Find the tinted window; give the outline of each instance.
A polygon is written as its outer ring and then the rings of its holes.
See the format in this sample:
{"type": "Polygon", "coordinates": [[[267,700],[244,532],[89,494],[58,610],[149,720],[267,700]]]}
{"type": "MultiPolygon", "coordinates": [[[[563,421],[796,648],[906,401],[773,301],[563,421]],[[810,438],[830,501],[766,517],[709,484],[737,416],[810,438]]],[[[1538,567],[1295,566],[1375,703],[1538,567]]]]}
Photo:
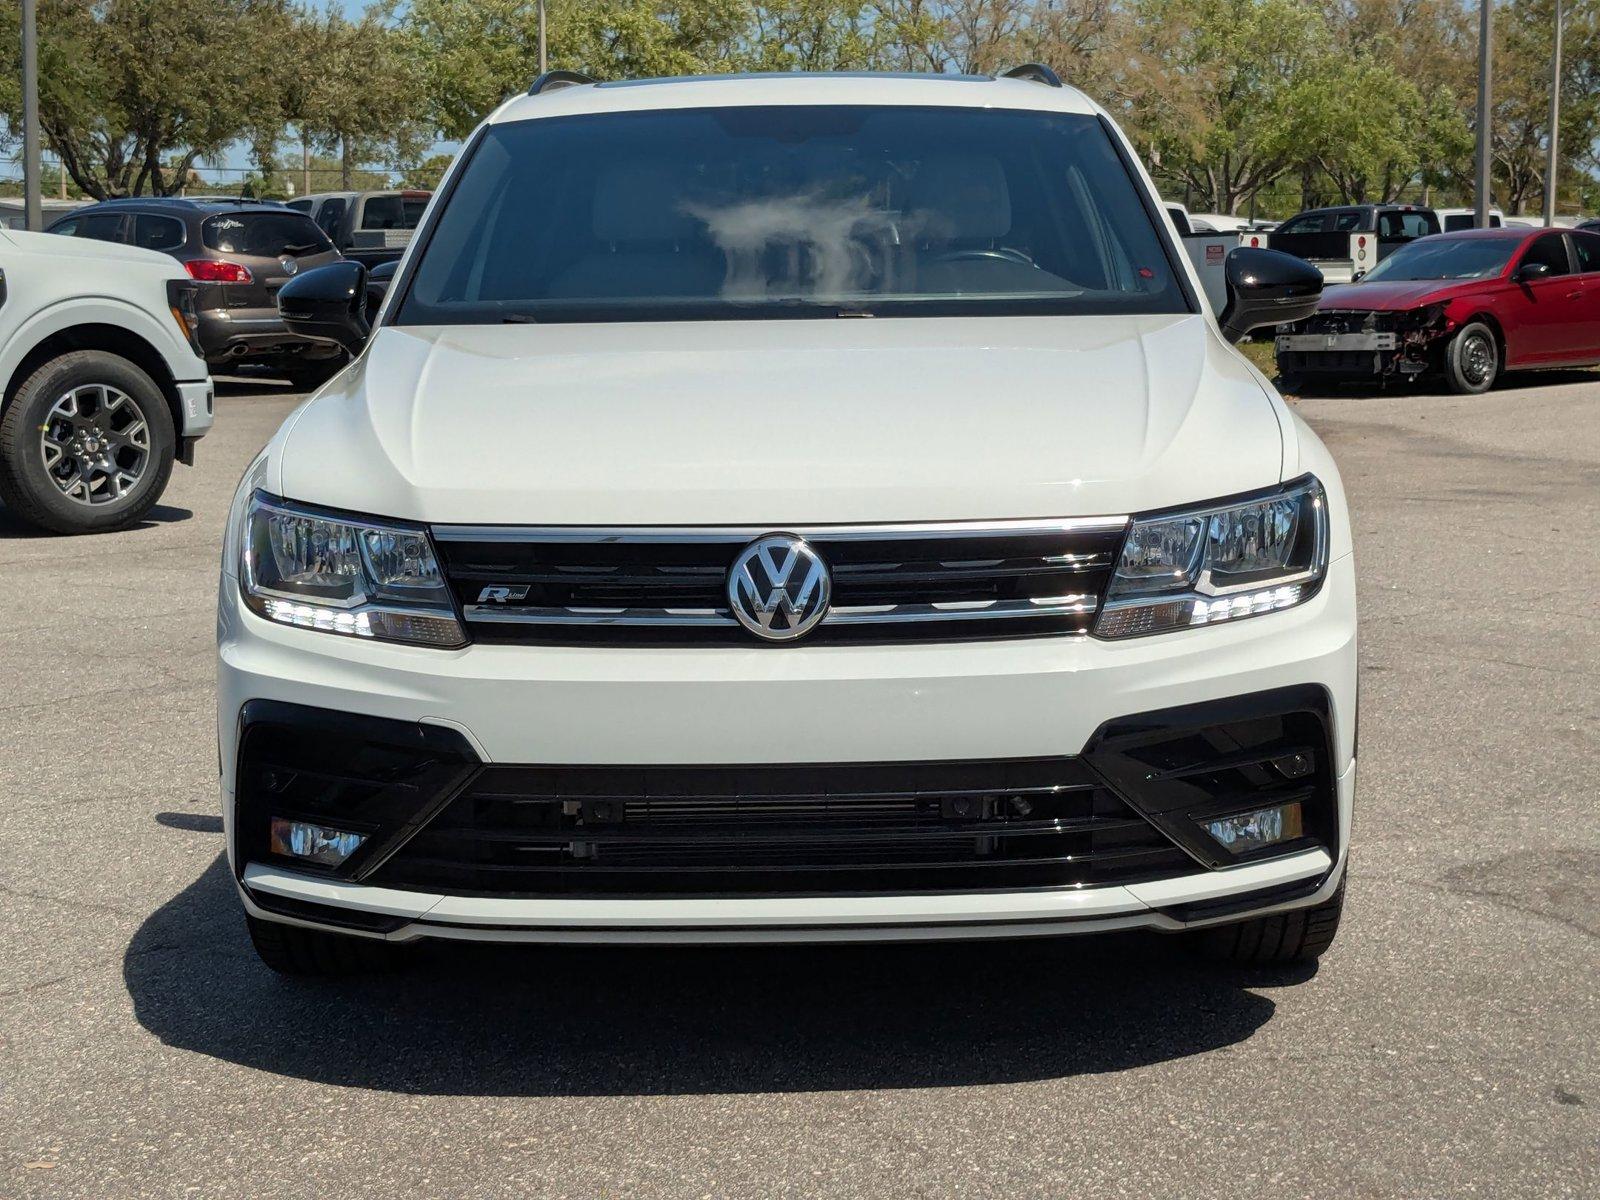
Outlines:
{"type": "Polygon", "coordinates": [[[236,212],[209,217],[202,225],[202,240],[207,247],[220,252],[263,257],[295,256],[318,253],[331,249],[332,245],[319,227],[302,213],[285,212],[236,212]]]}
{"type": "Polygon", "coordinates": [[[1347,210],[1333,214],[1331,226],[1334,231],[1341,232],[1350,232],[1362,229],[1364,213],[1360,210],[1347,210]]]}
{"type": "Polygon", "coordinates": [[[1600,234],[1581,232],[1574,232],[1571,236],[1579,271],[1585,273],[1600,271],[1600,234]]]}
{"type": "Polygon", "coordinates": [[[143,248],[160,251],[168,251],[179,248],[186,242],[186,234],[183,224],[177,219],[158,215],[138,214],[133,219],[133,244],[143,248]]]}
{"type": "Polygon", "coordinates": [[[698,109],[548,118],[490,127],[466,166],[424,253],[398,319],[413,324],[531,319],[578,320],[762,317],[834,314],[837,306],[892,315],[1028,312],[1189,312],[1157,228],[1103,127],[1093,117],[1025,111],[848,106],[698,109]]]}
{"type": "Polygon", "coordinates": [[[286,207],[296,211],[309,214],[311,212],[313,201],[306,199],[287,201],[286,207]]]}
{"type": "Polygon", "coordinates": [[[1282,234],[1301,234],[1323,232],[1328,228],[1328,214],[1324,213],[1298,215],[1278,226],[1274,232],[1282,234]]]}
{"type": "Polygon", "coordinates": [[[1365,275],[1366,280],[1402,281],[1489,278],[1497,275],[1503,270],[1518,245],[1515,239],[1440,236],[1417,240],[1401,246],[1365,275]]]}
{"type": "Polygon", "coordinates": [[[114,242],[120,241],[123,222],[123,215],[114,213],[82,214],[52,226],[48,232],[60,235],[81,237],[114,242]]]}
{"type": "Polygon", "coordinates": [[[345,214],[347,203],[343,198],[333,198],[324,201],[317,215],[317,223],[331,238],[335,236],[340,222],[345,214]]]}
{"type": "Polygon", "coordinates": [[[427,197],[409,197],[393,195],[368,197],[362,210],[360,227],[364,230],[416,229],[427,203],[427,197]]]}
{"type": "Polygon", "coordinates": [[[1379,214],[1378,230],[1380,239],[1408,239],[1426,236],[1437,231],[1435,223],[1429,219],[1428,214],[1417,212],[1392,211],[1379,214]]]}
{"type": "Polygon", "coordinates": [[[1522,261],[1524,263],[1544,263],[1550,267],[1549,275],[1565,275],[1570,273],[1570,266],[1564,239],[1561,234],[1551,234],[1537,238],[1529,247],[1522,261]]]}

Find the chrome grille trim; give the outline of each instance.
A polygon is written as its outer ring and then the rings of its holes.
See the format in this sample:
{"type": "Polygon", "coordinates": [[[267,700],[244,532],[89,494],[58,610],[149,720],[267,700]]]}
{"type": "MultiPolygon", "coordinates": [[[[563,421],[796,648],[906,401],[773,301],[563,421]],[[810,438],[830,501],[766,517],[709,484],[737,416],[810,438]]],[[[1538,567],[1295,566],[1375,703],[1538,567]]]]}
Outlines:
{"type": "Polygon", "coordinates": [[[1005,537],[1067,533],[1114,532],[1126,527],[1129,517],[1125,515],[1076,518],[863,525],[787,525],[726,527],[663,527],[647,526],[625,527],[433,525],[430,530],[436,540],[447,542],[549,542],[603,544],[699,543],[726,543],[741,544],[775,531],[787,531],[815,540],[885,540],[981,537],[991,535],[1005,537]]]}
{"type": "MultiPolygon", "coordinates": [[[[1099,603],[1093,594],[1034,600],[914,605],[833,607],[820,624],[859,624],[982,619],[996,620],[1093,614],[1099,603]]],[[[737,622],[726,609],[592,609],[467,605],[463,613],[468,621],[513,625],[675,627],[737,627],[737,622]]]]}

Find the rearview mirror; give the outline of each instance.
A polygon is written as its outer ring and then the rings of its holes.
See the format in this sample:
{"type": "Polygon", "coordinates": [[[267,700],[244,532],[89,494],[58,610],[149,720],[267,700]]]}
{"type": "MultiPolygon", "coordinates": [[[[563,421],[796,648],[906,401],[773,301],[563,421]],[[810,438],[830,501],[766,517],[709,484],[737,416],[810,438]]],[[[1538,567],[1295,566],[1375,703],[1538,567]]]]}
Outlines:
{"type": "Polygon", "coordinates": [[[367,291],[367,269],[357,261],[345,260],[314,269],[290,279],[276,294],[279,313],[290,332],[312,340],[337,344],[353,356],[359,353],[369,335],[370,329],[366,315],[367,291]]]}
{"type": "Polygon", "coordinates": [[[1322,293],[1323,279],[1320,271],[1303,260],[1279,251],[1252,247],[1239,247],[1229,253],[1224,264],[1228,300],[1218,319],[1223,335],[1234,344],[1255,328],[1301,320],[1316,311],[1322,293]]]}
{"type": "Polygon", "coordinates": [[[1532,261],[1525,261],[1517,267],[1512,277],[1516,282],[1527,283],[1544,278],[1550,274],[1551,268],[1548,263],[1532,261]]]}

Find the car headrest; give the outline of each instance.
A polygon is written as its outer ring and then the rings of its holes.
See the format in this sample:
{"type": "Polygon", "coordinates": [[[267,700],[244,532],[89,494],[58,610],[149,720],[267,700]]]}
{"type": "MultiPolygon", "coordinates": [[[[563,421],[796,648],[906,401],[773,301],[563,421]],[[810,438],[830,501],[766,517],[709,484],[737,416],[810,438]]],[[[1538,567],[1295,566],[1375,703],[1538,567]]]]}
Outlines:
{"type": "Polygon", "coordinates": [[[690,170],[667,162],[647,162],[616,163],[603,169],[596,182],[592,222],[596,237],[607,243],[657,243],[674,241],[692,237],[700,223],[681,207],[689,197],[690,170]]]}
{"type": "Polygon", "coordinates": [[[923,226],[915,236],[955,241],[995,239],[1004,235],[1011,227],[1011,208],[1005,174],[998,160],[989,155],[951,154],[930,156],[922,160],[909,186],[906,209],[923,220],[923,226]]]}

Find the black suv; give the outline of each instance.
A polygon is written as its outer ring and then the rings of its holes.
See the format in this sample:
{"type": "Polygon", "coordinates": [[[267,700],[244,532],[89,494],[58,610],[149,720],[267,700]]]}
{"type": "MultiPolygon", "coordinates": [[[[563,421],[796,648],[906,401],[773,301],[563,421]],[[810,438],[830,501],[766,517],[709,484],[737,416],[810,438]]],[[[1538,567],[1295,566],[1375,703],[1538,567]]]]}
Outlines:
{"type": "Polygon", "coordinates": [[[308,217],[278,204],[212,199],[140,198],[106,201],[80,209],[50,224],[48,232],[133,245],[170,254],[198,281],[198,339],[210,369],[219,373],[247,363],[266,366],[298,387],[314,386],[328,377],[343,361],[342,352],[332,345],[308,340],[286,330],[276,308],[277,288],[299,272],[339,260],[341,256],[324,232],[308,217]]]}

